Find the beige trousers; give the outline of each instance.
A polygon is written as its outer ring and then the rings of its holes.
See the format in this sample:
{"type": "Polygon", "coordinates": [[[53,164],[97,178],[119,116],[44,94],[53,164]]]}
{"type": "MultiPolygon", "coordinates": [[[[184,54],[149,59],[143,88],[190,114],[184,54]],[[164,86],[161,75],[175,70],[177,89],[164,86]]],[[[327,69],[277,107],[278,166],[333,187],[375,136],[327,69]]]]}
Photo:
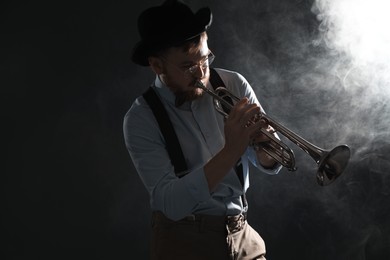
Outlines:
{"type": "Polygon", "coordinates": [[[200,220],[187,218],[179,221],[173,221],[167,218],[160,212],[154,212],[152,219],[152,236],[151,259],[154,260],[210,260],[251,260],[258,259],[265,260],[265,245],[263,240],[257,232],[245,221],[240,229],[234,230],[230,230],[226,225],[223,217],[209,216],[203,216],[200,220]]]}

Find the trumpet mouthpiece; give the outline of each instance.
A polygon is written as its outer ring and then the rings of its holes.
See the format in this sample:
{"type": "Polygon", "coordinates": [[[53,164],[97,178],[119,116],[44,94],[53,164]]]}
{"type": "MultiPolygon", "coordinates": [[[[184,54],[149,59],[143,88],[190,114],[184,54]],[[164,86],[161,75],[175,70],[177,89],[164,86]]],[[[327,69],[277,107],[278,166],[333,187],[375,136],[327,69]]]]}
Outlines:
{"type": "Polygon", "coordinates": [[[197,87],[204,88],[205,87],[203,83],[199,80],[198,79],[195,83],[196,88],[197,87]]]}

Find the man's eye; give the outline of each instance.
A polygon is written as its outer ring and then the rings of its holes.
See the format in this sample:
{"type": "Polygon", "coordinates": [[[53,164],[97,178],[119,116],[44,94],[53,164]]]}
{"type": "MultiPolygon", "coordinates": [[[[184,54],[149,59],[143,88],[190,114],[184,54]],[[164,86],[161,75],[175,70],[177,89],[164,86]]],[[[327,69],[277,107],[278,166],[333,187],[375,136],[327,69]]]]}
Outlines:
{"type": "Polygon", "coordinates": [[[192,68],[194,66],[192,65],[189,65],[185,66],[180,67],[184,70],[188,70],[192,68]]]}

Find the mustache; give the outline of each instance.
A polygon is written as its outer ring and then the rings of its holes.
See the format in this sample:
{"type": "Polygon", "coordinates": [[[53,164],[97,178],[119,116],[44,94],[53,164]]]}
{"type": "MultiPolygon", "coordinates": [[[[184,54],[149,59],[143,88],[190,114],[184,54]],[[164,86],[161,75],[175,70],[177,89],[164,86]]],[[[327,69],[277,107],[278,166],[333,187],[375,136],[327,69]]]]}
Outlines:
{"type": "Polygon", "coordinates": [[[193,89],[186,91],[179,91],[175,92],[175,106],[178,107],[182,106],[185,102],[190,101],[192,101],[201,97],[202,95],[203,97],[203,91],[199,91],[201,90],[195,86],[195,84],[191,85],[193,88],[193,89]]]}

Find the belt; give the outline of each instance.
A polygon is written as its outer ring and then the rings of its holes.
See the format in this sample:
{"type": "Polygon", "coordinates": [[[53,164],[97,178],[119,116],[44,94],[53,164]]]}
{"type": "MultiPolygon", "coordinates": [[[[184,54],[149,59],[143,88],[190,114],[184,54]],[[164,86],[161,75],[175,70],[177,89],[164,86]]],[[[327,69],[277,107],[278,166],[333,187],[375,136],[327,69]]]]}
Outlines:
{"type": "Polygon", "coordinates": [[[169,219],[161,212],[158,211],[153,213],[153,218],[155,221],[170,224],[174,224],[174,223],[178,224],[189,225],[197,225],[201,228],[206,229],[217,231],[233,233],[240,231],[244,228],[246,221],[246,213],[242,213],[237,215],[229,216],[219,216],[199,214],[193,214],[186,217],[178,221],[173,221],[169,219]]]}
{"type": "Polygon", "coordinates": [[[233,216],[227,216],[226,219],[226,224],[228,229],[230,233],[234,233],[242,230],[243,229],[246,222],[246,214],[241,213],[241,214],[233,216]]]}

